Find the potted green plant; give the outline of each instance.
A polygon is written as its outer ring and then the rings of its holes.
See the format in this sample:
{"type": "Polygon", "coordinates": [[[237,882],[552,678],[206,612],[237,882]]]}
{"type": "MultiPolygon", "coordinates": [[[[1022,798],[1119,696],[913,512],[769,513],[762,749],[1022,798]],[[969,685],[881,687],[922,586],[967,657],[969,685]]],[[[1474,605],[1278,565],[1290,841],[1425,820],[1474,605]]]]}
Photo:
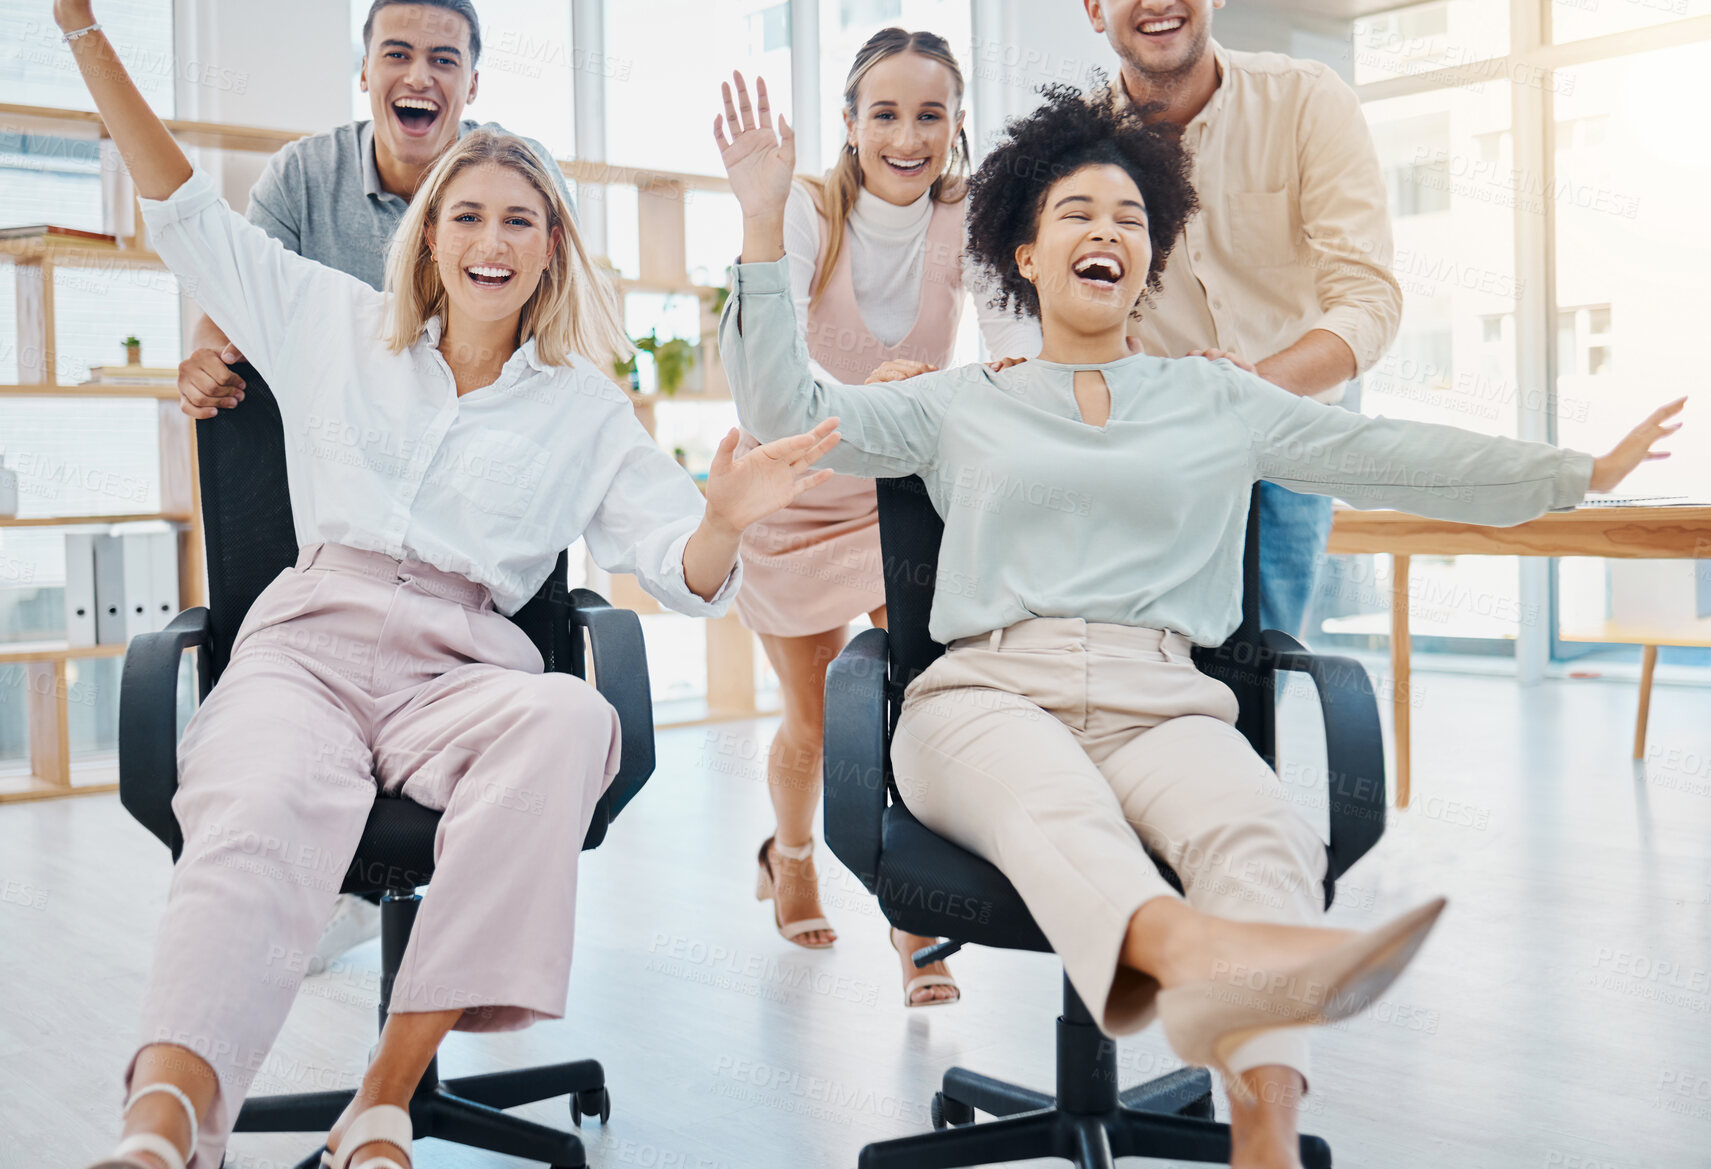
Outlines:
{"type": "MultiPolygon", "coordinates": [[[[674,395],[681,387],[696,358],[696,347],[681,338],[659,341],[656,331],[650,331],[649,335],[635,341],[636,351],[649,353],[654,362],[657,390],[668,397],[674,395]]],[[[628,380],[633,389],[639,389],[635,357],[614,363],[614,372],[620,381],[628,380]]]]}
{"type": "Polygon", "coordinates": [[[124,338],[122,343],[125,349],[127,365],[141,365],[141,344],[140,339],[132,335],[124,338]]]}

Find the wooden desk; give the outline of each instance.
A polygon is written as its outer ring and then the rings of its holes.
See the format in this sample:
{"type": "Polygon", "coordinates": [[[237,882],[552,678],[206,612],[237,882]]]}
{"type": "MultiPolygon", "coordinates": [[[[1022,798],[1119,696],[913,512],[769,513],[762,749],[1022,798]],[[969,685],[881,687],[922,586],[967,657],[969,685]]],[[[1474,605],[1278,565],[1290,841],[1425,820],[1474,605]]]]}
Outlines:
{"type": "Polygon", "coordinates": [[[1410,693],[1409,568],[1411,555],[1481,555],[1663,559],[1711,559],[1711,507],[1598,507],[1551,513],[1515,527],[1488,527],[1427,519],[1393,510],[1364,511],[1338,506],[1326,549],[1333,554],[1387,553],[1393,556],[1391,628],[1392,697],[1398,807],[1407,807],[1410,799],[1410,693]]]}

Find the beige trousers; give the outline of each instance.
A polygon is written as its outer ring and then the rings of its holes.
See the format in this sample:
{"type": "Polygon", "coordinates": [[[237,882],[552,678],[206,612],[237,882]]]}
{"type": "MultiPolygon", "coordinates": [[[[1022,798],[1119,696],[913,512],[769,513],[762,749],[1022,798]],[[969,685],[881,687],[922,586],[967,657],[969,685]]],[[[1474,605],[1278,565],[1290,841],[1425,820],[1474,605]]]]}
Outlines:
{"type": "MultiPolygon", "coordinates": [[[[1173,867],[1194,908],[1229,919],[1312,924],[1323,918],[1324,844],[1288,802],[1278,778],[1234,727],[1238,704],[1230,689],[1193,666],[1188,639],[1172,632],[1062,618],[1033,618],[984,636],[958,640],[908,688],[892,750],[893,772],[906,807],[929,828],[993,863],[1011,880],[1060,958],[1070,981],[1108,1035],[1137,1032],[1152,1019],[1156,981],[1118,963],[1130,919],[1151,898],[1177,895],[1147,856],[1149,851],[1173,867]]],[[[1308,1075],[1308,1044],[1301,1029],[1259,1035],[1238,1049],[1229,1063],[1235,1072],[1277,1063],[1308,1075]]]]}

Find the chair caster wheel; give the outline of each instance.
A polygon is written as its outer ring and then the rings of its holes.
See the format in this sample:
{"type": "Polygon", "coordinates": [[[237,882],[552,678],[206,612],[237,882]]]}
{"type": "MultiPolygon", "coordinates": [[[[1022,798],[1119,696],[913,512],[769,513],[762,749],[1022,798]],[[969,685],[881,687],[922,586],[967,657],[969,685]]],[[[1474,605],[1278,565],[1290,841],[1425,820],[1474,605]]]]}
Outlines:
{"type": "Polygon", "coordinates": [[[968,1125],[974,1122],[974,1109],[968,1105],[948,1097],[941,1091],[934,1094],[930,1107],[931,1122],[935,1130],[941,1130],[951,1126],[968,1125]]]}
{"type": "Polygon", "coordinates": [[[1209,1093],[1190,1102],[1179,1110],[1178,1115],[1188,1118],[1211,1120],[1216,1120],[1215,1106],[1213,1096],[1209,1093]]]}
{"type": "Polygon", "coordinates": [[[597,1116],[603,1125],[608,1121],[611,1111],[610,1093],[606,1087],[576,1093],[570,1099],[570,1109],[573,1123],[576,1127],[581,1128],[584,1116],[593,1117],[597,1116]]]}

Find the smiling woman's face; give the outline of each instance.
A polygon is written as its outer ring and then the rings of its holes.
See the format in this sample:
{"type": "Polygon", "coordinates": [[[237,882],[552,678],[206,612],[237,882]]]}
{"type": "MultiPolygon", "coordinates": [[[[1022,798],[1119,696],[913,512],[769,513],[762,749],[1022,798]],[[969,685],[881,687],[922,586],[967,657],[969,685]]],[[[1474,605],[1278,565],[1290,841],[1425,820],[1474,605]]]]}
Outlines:
{"type": "Polygon", "coordinates": [[[559,230],[550,228],[545,200],[529,181],[508,167],[490,163],[469,167],[447,185],[437,221],[428,228],[428,241],[453,310],[475,321],[498,321],[520,312],[538,286],[541,275],[560,243],[559,230]]]}
{"type": "Polygon", "coordinates": [[[1038,291],[1042,319],[1054,318],[1085,334],[1124,325],[1144,290],[1152,257],[1147,214],[1142,195],[1132,178],[1119,166],[1102,164],[1085,166],[1052,184],[1046,194],[1033,242],[1016,248],[1017,269],[1038,291]]]}
{"type": "Polygon", "coordinates": [[[941,173],[964,120],[955,77],[943,63],[920,53],[902,51],[876,63],[861,80],[857,93],[855,117],[845,113],[847,142],[856,148],[865,187],[888,202],[901,206],[912,203],[928,190],[941,173]]]}
{"type": "Polygon", "coordinates": [[[368,92],[377,142],[403,165],[424,167],[433,162],[456,140],[465,105],[476,96],[477,78],[469,59],[469,25],[459,14],[440,8],[406,4],[389,6],[376,12],[361,75],[362,89],[368,92]]]}

